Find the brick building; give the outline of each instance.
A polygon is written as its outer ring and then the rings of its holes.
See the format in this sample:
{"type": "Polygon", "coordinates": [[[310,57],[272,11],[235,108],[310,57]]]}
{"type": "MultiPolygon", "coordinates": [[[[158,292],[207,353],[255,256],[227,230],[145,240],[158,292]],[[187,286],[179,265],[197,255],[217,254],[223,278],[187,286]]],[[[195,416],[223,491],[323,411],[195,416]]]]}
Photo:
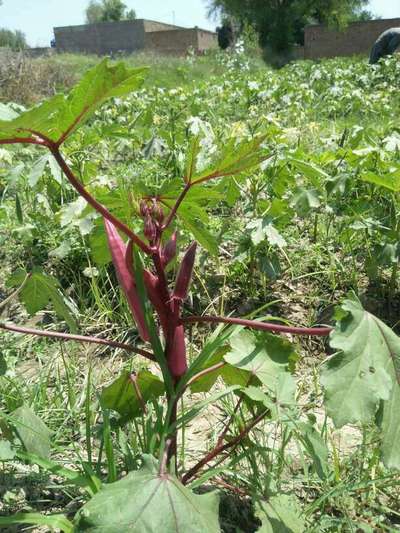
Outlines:
{"type": "Polygon", "coordinates": [[[63,52],[83,53],[101,55],[107,55],[119,52],[130,53],[140,51],[151,51],[163,54],[183,55],[191,48],[198,52],[217,47],[217,35],[213,32],[196,28],[184,28],[168,24],[142,19],[138,19],[131,21],[107,22],[75,26],[59,27],[54,28],[54,32],[57,50],[63,52]]]}
{"type": "Polygon", "coordinates": [[[379,35],[386,30],[393,27],[400,27],[400,18],[395,18],[352,23],[343,31],[336,31],[328,28],[322,25],[310,25],[305,28],[304,58],[309,59],[328,58],[340,56],[349,56],[359,54],[368,55],[374,43],[379,35]]]}

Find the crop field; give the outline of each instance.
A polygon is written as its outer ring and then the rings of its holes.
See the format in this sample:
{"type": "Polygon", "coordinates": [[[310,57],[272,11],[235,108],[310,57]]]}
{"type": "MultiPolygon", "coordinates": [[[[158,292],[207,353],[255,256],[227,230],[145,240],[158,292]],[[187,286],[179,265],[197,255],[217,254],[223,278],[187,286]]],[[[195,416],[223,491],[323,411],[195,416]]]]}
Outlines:
{"type": "MultiPolygon", "coordinates": [[[[400,124],[400,62],[397,56],[370,67],[364,58],[295,62],[275,71],[239,49],[233,53],[183,59],[116,62],[65,58],[65,71],[42,91],[0,92],[0,529],[6,531],[214,533],[391,532],[400,531],[400,124]]],[[[41,64],[44,77],[57,70],[56,63],[41,64]]]]}

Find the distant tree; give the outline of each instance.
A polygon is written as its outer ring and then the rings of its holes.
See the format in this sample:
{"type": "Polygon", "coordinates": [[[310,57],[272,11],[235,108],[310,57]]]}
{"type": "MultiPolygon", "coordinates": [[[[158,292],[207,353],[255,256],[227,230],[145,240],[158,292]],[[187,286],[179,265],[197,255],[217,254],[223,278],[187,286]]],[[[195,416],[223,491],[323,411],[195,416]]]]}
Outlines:
{"type": "Polygon", "coordinates": [[[304,40],[304,28],[307,24],[315,22],[324,23],[330,26],[343,27],[368,4],[368,0],[210,0],[210,13],[234,18],[237,22],[251,25],[257,33],[261,47],[277,53],[287,53],[294,44],[302,44],[304,40]]]}
{"type": "Polygon", "coordinates": [[[234,40],[234,32],[232,23],[230,19],[226,18],[222,21],[222,25],[219,27],[217,27],[218,44],[221,49],[224,50],[228,48],[233,44],[234,40]]]}
{"type": "Polygon", "coordinates": [[[100,2],[99,2],[95,0],[91,0],[87,8],[86,9],[86,23],[91,24],[95,23],[100,22],[102,21],[103,9],[103,7],[100,2]]]}
{"type": "Polygon", "coordinates": [[[0,28],[0,47],[7,47],[13,50],[19,50],[23,49],[28,48],[25,35],[22,31],[18,30],[14,31],[4,28],[0,28]]]}
{"type": "Polygon", "coordinates": [[[137,17],[134,9],[128,10],[126,4],[121,0],[91,0],[86,10],[86,22],[90,24],[91,23],[105,22],[127,20],[133,20],[137,17]]]}

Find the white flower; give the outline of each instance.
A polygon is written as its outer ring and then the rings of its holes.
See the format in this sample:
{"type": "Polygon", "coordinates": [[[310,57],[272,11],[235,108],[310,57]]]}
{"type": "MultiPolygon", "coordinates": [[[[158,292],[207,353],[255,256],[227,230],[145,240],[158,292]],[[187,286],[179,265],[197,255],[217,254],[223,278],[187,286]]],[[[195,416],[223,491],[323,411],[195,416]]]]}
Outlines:
{"type": "Polygon", "coordinates": [[[95,267],[86,267],[83,271],[83,275],[88,278],[93,278],[98,276],[99,274],[99,272],[97,268],[95,267]]]}

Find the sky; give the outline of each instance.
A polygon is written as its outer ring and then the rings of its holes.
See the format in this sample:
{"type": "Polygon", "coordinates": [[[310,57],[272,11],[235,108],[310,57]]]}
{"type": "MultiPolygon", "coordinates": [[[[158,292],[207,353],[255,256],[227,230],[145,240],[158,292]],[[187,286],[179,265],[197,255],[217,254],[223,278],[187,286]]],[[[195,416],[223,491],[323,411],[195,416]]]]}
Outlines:
{"type": "MultiPolygon", "coordinates": [[[[52,28],[56,26],[64,26],[84,23],[84,12],[89,0],[3,0],[3,4],[0,8],[0,27],[4,27],[12,30],[19,29],[24,32],[30,46],[48,46],[53,35],[52,28]]],[[[126,5],[130,8],[134,8],[138,17],[189,27],[198,26],[205,29],[215,29],[216,22],[207,18],[207,0],[124,0],[126,5]]],[[[400,0],[370,0],[370,9],[376,14],[384,18],[400,17],[400,0]]]]}

